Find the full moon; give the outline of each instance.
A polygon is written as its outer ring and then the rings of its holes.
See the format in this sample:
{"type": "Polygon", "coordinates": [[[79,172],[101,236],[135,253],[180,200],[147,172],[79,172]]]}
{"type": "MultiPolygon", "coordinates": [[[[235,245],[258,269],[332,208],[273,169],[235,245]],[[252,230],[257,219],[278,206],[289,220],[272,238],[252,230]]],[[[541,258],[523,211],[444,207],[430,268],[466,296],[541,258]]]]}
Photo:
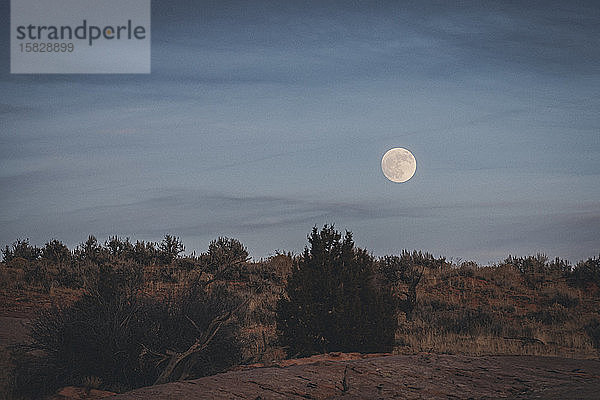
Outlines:
{"type": "Polygon", "coordinates": [[[393,182],[402,183],[407,181],[412,178],[416,170],[416,160],[412,153],[406,149],[402,148],[392,148],[385,153],[382,159],[381,164],[382,171],[386,178],[393,182]]]}

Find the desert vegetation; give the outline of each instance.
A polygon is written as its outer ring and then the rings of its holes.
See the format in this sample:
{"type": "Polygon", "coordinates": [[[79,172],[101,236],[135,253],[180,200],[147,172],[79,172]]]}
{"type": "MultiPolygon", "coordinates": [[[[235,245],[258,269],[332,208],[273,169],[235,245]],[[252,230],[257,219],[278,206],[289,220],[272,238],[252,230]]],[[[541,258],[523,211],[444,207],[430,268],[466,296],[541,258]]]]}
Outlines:
{"type": "Polygon", "coordinates": [[[548,355],[576,358],[598,358],[600,345],[600,256],[573,264],[561,259],[552,260],[541,254],[523,257],[509,256],[498,265],[480,266],[472,262],[453,262],[426,252],[402,250],[399,254],[377,257],[355,245],[351,232],[342,233],[328,225],[310,231],[306,248],[302,254],[279,253],[265,260],[251,260],[244,245],[233,238],[216,238],[203,254],[186,254],[182,239],[168,234],[158,243],[110,237],[102,243],[92,236],[72,250],[56,239],[39,248],[22,239],[4,247],[0,271],[1,315],[16,315],[28,321],[29,336],[18,345],[1,347],[2,371],[0,385],[8,398],[40,398],[62,386],[75,385],[120,392],[138,387],[214,374],[240,364],[262,363],[267,365],[287,357],[305,356],[325,352],[388,352],[407,354],[423,351],[473,355],[495,354],[548,355]]]}

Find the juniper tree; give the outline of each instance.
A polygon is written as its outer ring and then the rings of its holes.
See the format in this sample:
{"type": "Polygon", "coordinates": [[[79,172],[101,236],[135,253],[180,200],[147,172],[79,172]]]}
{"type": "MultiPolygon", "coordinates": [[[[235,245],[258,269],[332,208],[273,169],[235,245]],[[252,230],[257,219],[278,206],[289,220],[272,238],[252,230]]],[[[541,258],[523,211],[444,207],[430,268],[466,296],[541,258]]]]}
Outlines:
{"type": "Polygon", "coordinates": [[[302,256],[295,260],[287,286],[288,298],[280,301],[278,305],[278,326],[283,344],[288,347],[289,356],[308,355],[321,352],[338,351],[379,352],[391,350],[397,324],[391,296],[387,292],[377,290],[374,284],[375,274],[373,257],[364,250],[355,247],[351,233],[347,231],[344,237],[331,226],[325,225],[319,232],[315,226],[308,238],[310,248],[306,247],[302,256]]]}

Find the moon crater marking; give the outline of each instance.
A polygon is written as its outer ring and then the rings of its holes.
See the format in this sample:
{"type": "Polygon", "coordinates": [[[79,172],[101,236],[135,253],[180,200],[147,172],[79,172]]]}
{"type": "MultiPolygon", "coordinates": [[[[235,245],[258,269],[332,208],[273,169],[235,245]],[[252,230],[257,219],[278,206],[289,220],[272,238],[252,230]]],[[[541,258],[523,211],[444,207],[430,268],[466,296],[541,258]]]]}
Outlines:
{"type": "Polygon", "coordinates": [[[381,164],[382,171],[386,178],[393,182],[402,183],[407,181],[412,178],[416,170],[416,160],[412,153],[408,150],[403,148],[392,148],[385,153],[382,159],[381,164]]]}

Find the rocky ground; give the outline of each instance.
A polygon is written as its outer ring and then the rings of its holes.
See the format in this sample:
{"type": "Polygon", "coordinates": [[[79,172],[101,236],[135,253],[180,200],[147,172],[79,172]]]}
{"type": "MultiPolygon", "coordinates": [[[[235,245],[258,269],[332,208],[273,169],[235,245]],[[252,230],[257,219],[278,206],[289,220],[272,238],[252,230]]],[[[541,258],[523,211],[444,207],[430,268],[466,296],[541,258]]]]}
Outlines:
{"type": "Polygon", "coordinates": [[[373,357],[334,355],[319,356],[271,367],[249,368],[199,379],[144,388],[112,397],[116,400],[163,399],[329,399],[335,398],[354,399],[447,399],[452,398],[495,399],[499,398],[528,399],[598,399],[600,394],[600,361],[530,356],[495,356],[473,357],[424,353],[415,355],[392,355],[373,357]]]}

